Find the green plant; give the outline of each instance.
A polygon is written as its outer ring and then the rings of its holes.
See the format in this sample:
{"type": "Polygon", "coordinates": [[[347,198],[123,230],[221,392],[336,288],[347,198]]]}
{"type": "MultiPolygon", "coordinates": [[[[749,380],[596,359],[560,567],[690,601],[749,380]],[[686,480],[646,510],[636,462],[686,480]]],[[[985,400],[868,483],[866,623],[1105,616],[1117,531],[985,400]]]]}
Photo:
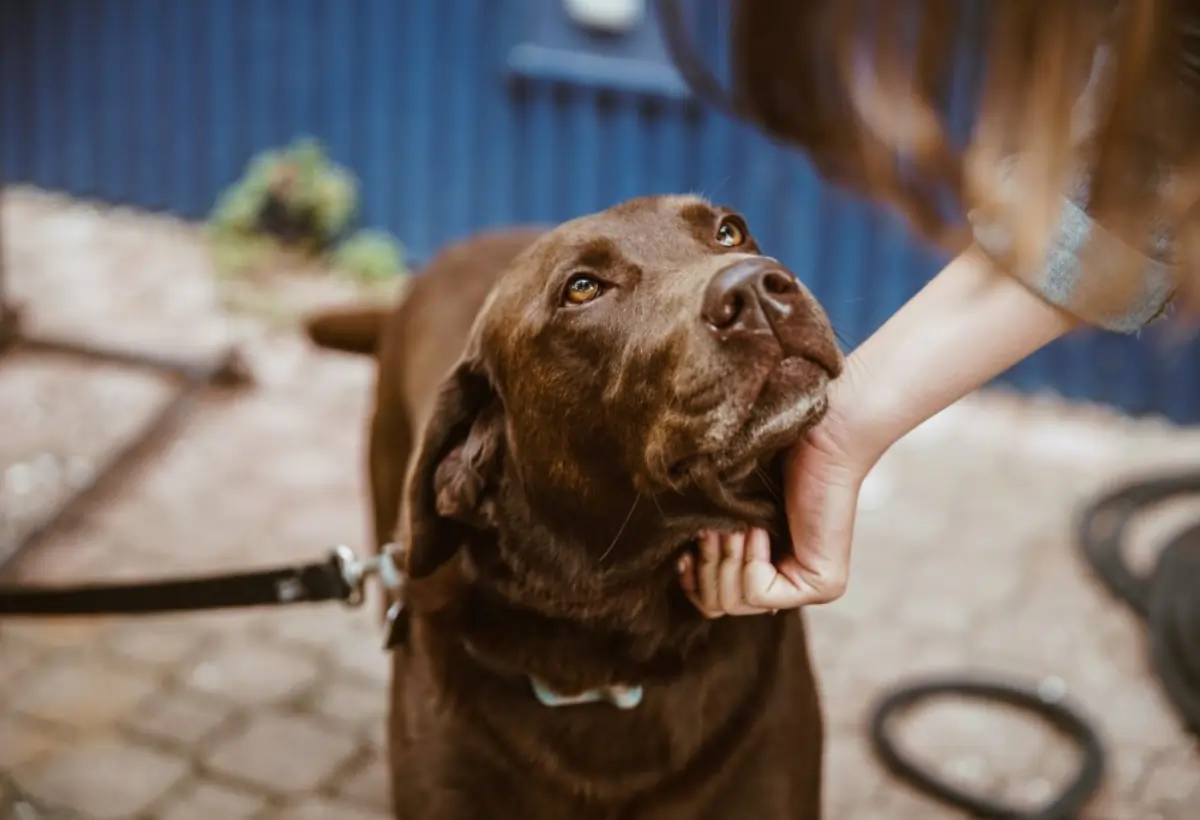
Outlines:
{"type": "Polygon", "coordinates": [[[364,229],[350,237],[335,249],[332,262],[335,267],[352,278],[361,281],[378,281],[406,273],[406,267],[402,248],[392,235],[384,231],[364,229]]]}
{"type": "MultiPolygon", "coordinates": [[[[230,276],[268,262],[273,251],[290,248],[317,260],[328,261],[328,254],[350,225],[357,209],[358,182],[352,173],[329,160],[318,140],[302,136],[283,148],[265,151],[249,161],[241,178],[218,198],[205,227],[219,272],[230,276]]],[[[351,248],[348,267],[368,277],[383,275],[382,270],[403,271],[402,255],[394,239],[372,233],[364,249],[351,248]]]]}

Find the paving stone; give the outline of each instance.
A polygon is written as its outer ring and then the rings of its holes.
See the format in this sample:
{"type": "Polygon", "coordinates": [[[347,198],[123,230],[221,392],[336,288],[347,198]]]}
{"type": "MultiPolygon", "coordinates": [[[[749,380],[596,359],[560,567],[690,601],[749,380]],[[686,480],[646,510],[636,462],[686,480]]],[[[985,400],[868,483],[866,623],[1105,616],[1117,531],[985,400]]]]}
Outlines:
{"type": "Polygon", "coordinates": [[[65,749],[21,774],[20,783],[35,798],[79,812],[95,820],[116,820],[140,814],[186,776],[190,766],[186,760],[116,738],[97,738],[65,749]]]}
{"type": "Polygon", "coordinates": [[[828,709],[838,709],[835,703],[840,701],[851,710],[851,715],[861,715],[884,688],[911,677],[960,670],[965,663],[966,653],[961,643],[947,639],[922,642],[904,630],[880,628],[872,631],[856,630],[844,643],[840,650],[838,663],[819,670],[819,678],[828,709]]]}
{"type": "Polygon", "coordinates": [[[879,571],[872,567],[856,572],[852,583],[847,589],[843,598],[829,605],[829,609],[836,613],[839,618],[860,627],[880,620],[895,610],[896,605],[902,591],[895,579],[885,572],[879,571]]]}
{"type": "Polygon", "coordinates": [[[387,719],[388,692],[386,688],[375,683],[368,683],[350,678],[334,679],[316,692],[312,699],[312,709],[322,715],[357,729],[362,729],[373,723],[385,723],[387,719]]]}
{"type": "Polygon", "coordinates": [[[960,589],[934,588],[909,588],[901,600],[888,612],[888,617],[895,618],[898,625],[919,634],[930,636],[930,640],[937,640],[941,635],[962,636],[971,630],[975,605],[983,605],[965,600],[960,589]]]}
{"type": "Polygon", "coordinates": [[[72,649],[89,647],[100,641],[110,624],[106,619],[94,618],[57,618],[49,621],[39,620],[13,620],[0,623],[0,637],[9,638],[43,649],[72,649]]]}
{"type": "Polygon", "coordinates": [[[281,794],[295,794],[311,792],[322,784],[353,756],[360,743],[350,734],[337,732],[304,716],[262,713],[255,715],[237,734],[215,745],[203,761],[215,772],[281,794]]]}
{"type": "Polygon", "coordinates": [[[126,724],[131,728],[154,738],[171,743],[193,745],[200,743],[233,714],[234,707],[220,699],[184,689],[172,689],[159,692],[137,707],[126,724]]]}
{"type": "Polygon", "coordinates": [[[351,497],[340,498],[327,492],[293,493],[289,498],[290,503],[284,514],[273,516],[271,533],[279,544],[288,546],[298,554],[304,554],[316,559],[333,544],[349,543],[359,550],[363,532],[363,520],[365,509],[360,509],[352,513],[348,502],[355,500],[351,497]]]}
{"type": "Polygon", "coordinates": [[[371,750],[379,752],[385,752],[388,748],[388,739],[387,735],[389,729],[387,721],[371,722],[367,727],[364,736],[364,741],[371,750]]]}
{"type": "MultiPolygon", "coordinates": [[[[381,646],[383,638],[382,628],[379,623],[379,608],[365,603],[361,608],[353,610],[319,608],[296,608],[271,622],[268,627],[272,635],[276,636],[284,642],[297,644],[310,649],[333,651],[352,634],[359,633],[363,636],[378,635],[381,646]]],[[[364,556],[366,550],[358,550],[364,556]]]]}
{"type": "Polygon", "coordinates": [[[38,665],[18,679],[10,688],[6,707],[43,720],[81,729],[94,729],[113,724],[128,714],[159,687],[159,682],[152,676],[141,671],[135,671],[94,654],[63,653],[38,665]]]}
{"type": "Polygon", "coordinates": [[[165,807],[155,815],[156,820],[246,820],[258,814],[267,805],[264,797],[249,792],[230,788],[213,782],[199,781],[188,784],[171,796],[165,807]]]}
{"type": "Polygon", "coordinates": [[[390,775],[386,758],[382,756],[374,756],[361,767],[342,782],[337,793],[345,801],[361,807],[385,813],[392,809],[390,775]]]}
{"type": "Polygon", "coordinates": [[[869,806],[855,815],[855,820],[932,820],[962,820],[962,814],[956,810],[948,808],[901,786],[885,785],[879,792],[869,806]]]}
{"type": "MultiPolygon", "coordinates": [[[[896,721],[896,737],[921,765],[941,770],[948,779],[973,792],[999,794],[1006,783],[1039,780],[1047,782],[1050,788],[1058,788],[1057,775],[1046,770],[1047,747],[1054,747],[1054,756],[1074,758],[1071,747],[1049,726],[1020,712],[979,702],[947,700],[916,708],[896,721]]],[[[1033,785],[1033,793],[1028,799],[1037,800],[1037,784],[1033,785]]]]}
{"type": "MultiPolygon", "coordinates": [[[[1194,820],[1197,813],[1197,805],[1194,801],[1190,800],[1182,803],[1172,802],[1160,804],[1154,812],[1161,816],[1163,820],[1194,820]]],[[[1153,818],[1153,814],[1147,816],[1153,818]]]]}
{"type": "Polygon", "coordinates": [[[1164,759],[1157,761],[1148,771],[1141,793],[1142,798],[1151,805],[1171,808],[1187,806],[1191,806],[1193,811],[1200,815],[1200,755],[1193,746],[1181,748],[1176,752],[1167,754],[1164,759]]]}
{"type": "Polygon", "coordinates": [[[30,645],[10,639],[6,640],[0,638],[0,702],[5,691],[5,686],[31,667],[40,654],[30,645]]]}
{"type": "Polygon", "coordinates": [[[347,634],[344,639],[333,647],[333,662],[345,672],[351,673],[378,684],[386,684],[390,678],[391,660],[389,655],[382,647],[382,638],[375,634],[364,635],[360,633],[347,634]]]}
{"type": "Polygon", "coordinates": [[[863,733],[836,732],[829,735],[826,742],[824,760],[824,787],[825,815],[831,819],[857,817],[862,816],[883,784],[883,773],[874,764],[863,733]]]}
{"type": "MultiPolygon", "coordinates": [[[[1106,739],[1102,739],[1109,752],[1108,768],[1104,780],[1091,808],[1093,815],[1100,818],[1123,817],[1133,807],[1138,807],[1143,814],[1149,809],[1140,796],[1156,755],[1133,752],[1116,747],[1106,739]]],[[[1140,815],[1135,820],[1144,820],[1140,815]]]]}
{"type": "Polygon", "coordinates": [[[185,679],[187,685],[200,691],[219,696],[242,705],[257,706],[275,703],[297,696],[314,683],[318,671],[315,661],[304,653],[254,640],[241,639],[235,635],[219,642],[198,658],[185,679]]]}
{"type": "Polygon", "coordinates": [[[46,727],[24,717],[10,713],[0,713],[0,773],[28,764],[43,757],[61,743],[61,739],[46,727]]]}
{"type": "MultiPolygon", "coordinates": [[[[1153,680],[1143,680],[1134,685],[1123,687],[1118,707],[1097,713],[1094,705],[1092,711],[1103,716],[1103,726],[1106,737],[1115,748],[1133,751],[1163,748],[1163,739],[1169,737],[1179,737],[1180,729],[1176,716],[1153,680]]],[[[1200,782],[1200,769],[1196,776],[1200,782]]]]}
{"type": "MultiPolygon", "coordinates": [[[[1088,805],[1088,816],[1099,820],[1153,820],[1153,814],[1148,813],[1146,807],[1139,801],[1132,799],[1126,799],[1113,795],[1100,795],[1088,805]]],[[[1165,818],[1160,816],[1157,820],[1190,820],[1184,817],[1174,818],[1165,818]]]]}
{"type": "Polygon", "coordinates": [[[392,820],[392,815],[388,812],[373,812],[350,806],[321,799],[314,799],[294,804],[285,807],[276,814],[271,815],[272,820],[392,820]]]}
{"type": "Polygon", "coordinates": [[[339,463],[343,470],[332,470],[327,455],[316,449],[294,448],[287,439],[283,439],[279,450],[272,458],[259,460],[253,467],[256,471],[257,477],[266,484],[278,486],[285,491],[312,492],[318,495],[327,495],[345,484],[345,474],[347,470],[357,472],[359,466],[351,458],[339,463]]]}
{"type": "Polygon", "coordinates": [[[208,636],[191,622],[178,617],[154,618],[151,622],[143,620],[123,626],[115,630],[106,644],[120,657],[145,665],[167,669],[172,668],[192,655],[208,636]]]}
{"type": "Polygon", "coordinates": [[[260,634],[262,623],[272,617],[278,617],[278,613],[267,613],[261,610],[243,609],[232,609],[230,610],[213,610],[187,614],[187,620],[191,626],[211,636],[217,636],[225,638],[260,634]]]}

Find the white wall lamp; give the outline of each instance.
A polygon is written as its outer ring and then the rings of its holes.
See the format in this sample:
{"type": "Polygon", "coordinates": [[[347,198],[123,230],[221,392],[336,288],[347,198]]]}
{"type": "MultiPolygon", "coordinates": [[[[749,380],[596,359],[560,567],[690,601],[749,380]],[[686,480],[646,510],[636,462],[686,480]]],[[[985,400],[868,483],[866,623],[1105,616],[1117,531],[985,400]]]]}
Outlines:
{"type": "Polygon", "coordinates": [[[641,21],[645,13],[645,0],[563,0],[568,16],[579,25],[609,34],[624,34],[635,28],[641,21]]]}

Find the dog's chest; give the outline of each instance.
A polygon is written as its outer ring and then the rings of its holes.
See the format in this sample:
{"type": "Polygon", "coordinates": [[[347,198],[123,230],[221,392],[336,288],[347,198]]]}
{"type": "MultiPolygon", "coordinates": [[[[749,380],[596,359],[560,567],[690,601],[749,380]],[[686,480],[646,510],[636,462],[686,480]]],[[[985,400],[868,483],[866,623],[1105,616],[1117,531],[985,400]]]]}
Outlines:
{"type": "Polygon", "coordinates": [[[571,814],[544,815],[522,804],[520,817],[641,818],[642,814],[605,813],[614,807],[633,805],[683,777],[716,785],[726,777],[704,769],[744,755],[743,747],[759,747],[765,723],[761,715],[773,708],[774,690],[790,676],[781,674],[780,642],[789,638],[764,617],[757,628],[749,628],[751,619],[729,619],[725,642],[703,645],[676,676],[643,684],[643,698],[630,709],[599,701],[549,707],[538,699],[527,676],[501,674],[483,666],[456,642],[462,634],[443,631],[448,625],[415,621],[410,659],[397,664],[398,690],[413,753],[412,764],[430,770],[425,774],[437,781],[440,771],[478,771],[478,779],[521,784],[521,789],[532,794],[588,796],[580,805],[556,804],[556,812],[571,809],[571,814]]]}

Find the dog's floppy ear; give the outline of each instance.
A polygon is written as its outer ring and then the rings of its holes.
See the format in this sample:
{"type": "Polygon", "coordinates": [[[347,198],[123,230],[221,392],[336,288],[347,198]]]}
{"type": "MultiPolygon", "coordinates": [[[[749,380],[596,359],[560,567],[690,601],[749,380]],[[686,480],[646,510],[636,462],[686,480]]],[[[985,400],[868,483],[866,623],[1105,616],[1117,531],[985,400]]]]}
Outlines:
{"type": "Polygon", "coordinates": [[[488,377],[476,362],[466,359],[455,368],[442,385],[408,478],[407,518],[404,535],[408,544],[410,577],[419,578],[429,575],[453,556],[466,539],[489,527],[493,522],[494,499],[490,493],[498,474],[503,446],[503,413],[501,403],[488,377]]]}

